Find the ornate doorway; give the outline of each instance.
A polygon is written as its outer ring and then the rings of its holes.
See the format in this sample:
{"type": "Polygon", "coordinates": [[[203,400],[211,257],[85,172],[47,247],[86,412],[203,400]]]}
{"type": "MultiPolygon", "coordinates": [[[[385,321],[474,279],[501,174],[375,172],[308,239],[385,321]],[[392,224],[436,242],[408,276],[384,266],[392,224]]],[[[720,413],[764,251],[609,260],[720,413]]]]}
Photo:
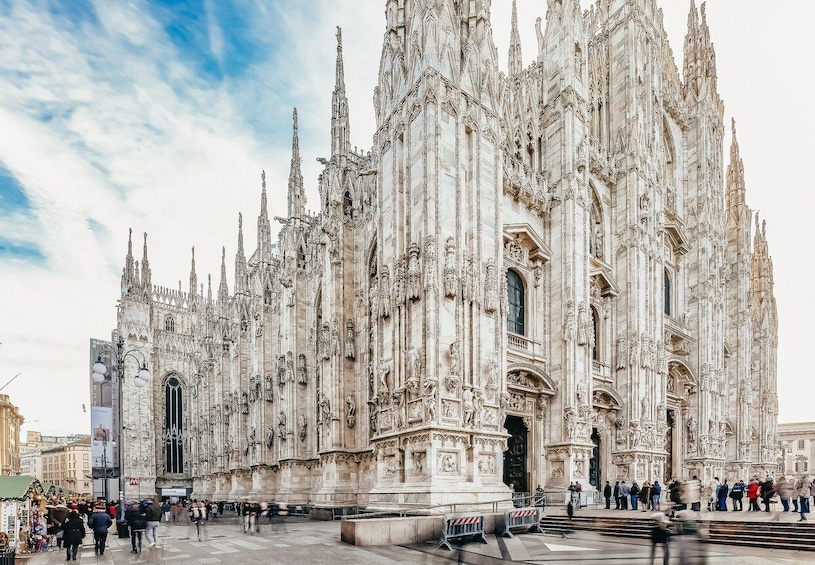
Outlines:
{"type": "Polygon", "coordinates": [[[504,483],[508,485],[513,485],[515,492],[527,492],[527,471],[526,467],[527,463],[527,429],[521,417],[508,415],[505,422],[505,428],[510,436],[508,439],[508,448],[504,455],[504,483]]]}
{"type": "Polygon", "coordinates": [[[593,428],[591,439],[593,445],[591,458],[589,464],[589,484],[600,490],[601,473],[600,464],[600,436],[597,428],[593,428]]]}

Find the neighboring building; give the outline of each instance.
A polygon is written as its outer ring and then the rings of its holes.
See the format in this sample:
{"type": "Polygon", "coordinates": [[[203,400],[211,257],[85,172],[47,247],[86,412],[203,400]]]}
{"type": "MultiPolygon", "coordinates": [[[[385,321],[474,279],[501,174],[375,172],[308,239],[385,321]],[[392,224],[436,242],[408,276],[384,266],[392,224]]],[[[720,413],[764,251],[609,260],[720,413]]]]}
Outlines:
{"type": "Polygon", "coordinates": [[[747,205],[744,172],[734,128],[725,182],[724,112],[717,90],[715,54],[704,15],[691,8],[681,76],[654,0],[604,0],[583,14],[577,0],[551,0],[535,63],[524,70],[514,9],[508,76],[500,73],[489,20],[490,0],[422,2],[387,0],[385,36],[374,103],[377,127],[371,152],[352,151],[340,34],[332,106],[331,151],[319,180],[319,211],[306,211],[295,112],[287,216],[273,246],[264,174],[256,249],[246,258],[242,217],[238,221],[234,281],[228,281],[224,248],[219,283],[199,284],[193,255],[187,292],[153,285],[145,240],[140,264],[128,241],[115,336],[150,360],[154,379],[145,391],[134,386],[138,354],[128,358],[124,382],[124,476],[135,479],[128,496],[168,487],[192,488],[194,497],[219,500],[255,496],[317,505],[416,506],[508,498],[509,488],[564,494],[571,480],[596,488],[606,480],[739,477],[775,471],[777,441],[776,350],[778,333],[772,266],[765,229],[747,205]]]}
{"type": "Polygon", "coordinates": [[[815,476],[815,470],[813,466],[815,462],[815,422],[781,423],[778,428],[783,457],[783,473],[787,475],[797,475],[806,473],[815,476]]]}
{"type": "Polygon", "coordinates": [[[93,481],[91,477],[91,446],[89,437],[62,446],[42,451],[42,472],[44,481],[55,484],[68,492],[91,497],[93,490],[93,481]]]}
{"type": "Polygon", "coordinates": [[[20,415],[18,408],[12,404],[8,395],[0,394],[0,475],[19,475],[21,471],[20,464],[20,429],[25,419],[20,415]]]}
{"type": "Polygon", "coordinates": [[[66,445],[70,443],[91,437],[87,434],[72,434],[65,436],[60,436],[44,435],[38,431],[27,431],[26,436],[26,440],[21,445],[21,451],[44,450],[50,449],[66,445]]]}
{"type": "Polygon", "coordinates": [[[42,472],[42,452],[39,450],[27,450],[22,452],[20,458],[21,474],[35,477],[42,481],[44,480],[42,472]]]}

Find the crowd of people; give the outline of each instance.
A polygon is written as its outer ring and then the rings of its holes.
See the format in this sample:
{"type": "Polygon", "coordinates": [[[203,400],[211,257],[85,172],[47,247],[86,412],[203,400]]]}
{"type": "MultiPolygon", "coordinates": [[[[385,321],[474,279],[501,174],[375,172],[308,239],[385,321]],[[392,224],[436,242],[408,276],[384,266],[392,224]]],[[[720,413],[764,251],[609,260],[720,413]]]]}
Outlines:
{"type": "MultiPolygon", "coordinates": [[[[93,533],[95,555],[104,555],[107,545],[107,536],[110,531],[122,532],[123,537],[130,537],[131,553],[140,554],[143,547],[155,549],[159,540],[159,526],[161,522],[188,523],[195,527],[199,542],[206,537],[206,524],[224,514],[226,502],[170,500],[157,501],[150,497],[126,504],[123,520],[117,524],[118,502],[107,503],[103,501],[77,500],[53,500],[45,506],[45,511],[35,519],[28,536],[29,549],[33,552],[65,549],[67,561],[76,561],[78,550],[89,531],[93,533]]],[[[287,505],[263,502],[239,502],[234,505],[234,510],[244,534],[260,533],[261,520],[266,519],[274,530],[285,528],[281,518],[289,514],[287,505]]]]}

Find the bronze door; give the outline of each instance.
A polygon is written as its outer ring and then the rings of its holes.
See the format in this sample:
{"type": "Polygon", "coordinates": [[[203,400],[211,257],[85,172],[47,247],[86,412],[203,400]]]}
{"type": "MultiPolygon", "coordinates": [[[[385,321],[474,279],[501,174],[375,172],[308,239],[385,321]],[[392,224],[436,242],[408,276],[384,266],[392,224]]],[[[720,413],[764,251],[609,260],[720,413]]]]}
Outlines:
{"type": "Polygon", "coordinates": [[[504,455],[504,483],[508,485],[513,485],[515,492],[527,492],[526,462],[527,458],[527,430],[521,418],[516,416],[507,416],[506,419],[505,427],[510,436],[508,439],[508,448],[504,455]]]}

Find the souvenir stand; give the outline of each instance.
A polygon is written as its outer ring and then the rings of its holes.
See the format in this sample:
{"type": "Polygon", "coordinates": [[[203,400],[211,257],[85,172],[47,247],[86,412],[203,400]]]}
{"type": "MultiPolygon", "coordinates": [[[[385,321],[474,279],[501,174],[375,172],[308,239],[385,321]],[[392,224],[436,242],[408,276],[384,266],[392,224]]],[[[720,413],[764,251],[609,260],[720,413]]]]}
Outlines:
{"type": "Polygon", "coordinates": [[[0,476],[0,549],[7,550],[15,550],[19,553],[25,553],[29,552],[28,539],[32,524],[43,515],[45,504],[45,499],[42,486],[36,477],[25,476],[0,476]]]}

